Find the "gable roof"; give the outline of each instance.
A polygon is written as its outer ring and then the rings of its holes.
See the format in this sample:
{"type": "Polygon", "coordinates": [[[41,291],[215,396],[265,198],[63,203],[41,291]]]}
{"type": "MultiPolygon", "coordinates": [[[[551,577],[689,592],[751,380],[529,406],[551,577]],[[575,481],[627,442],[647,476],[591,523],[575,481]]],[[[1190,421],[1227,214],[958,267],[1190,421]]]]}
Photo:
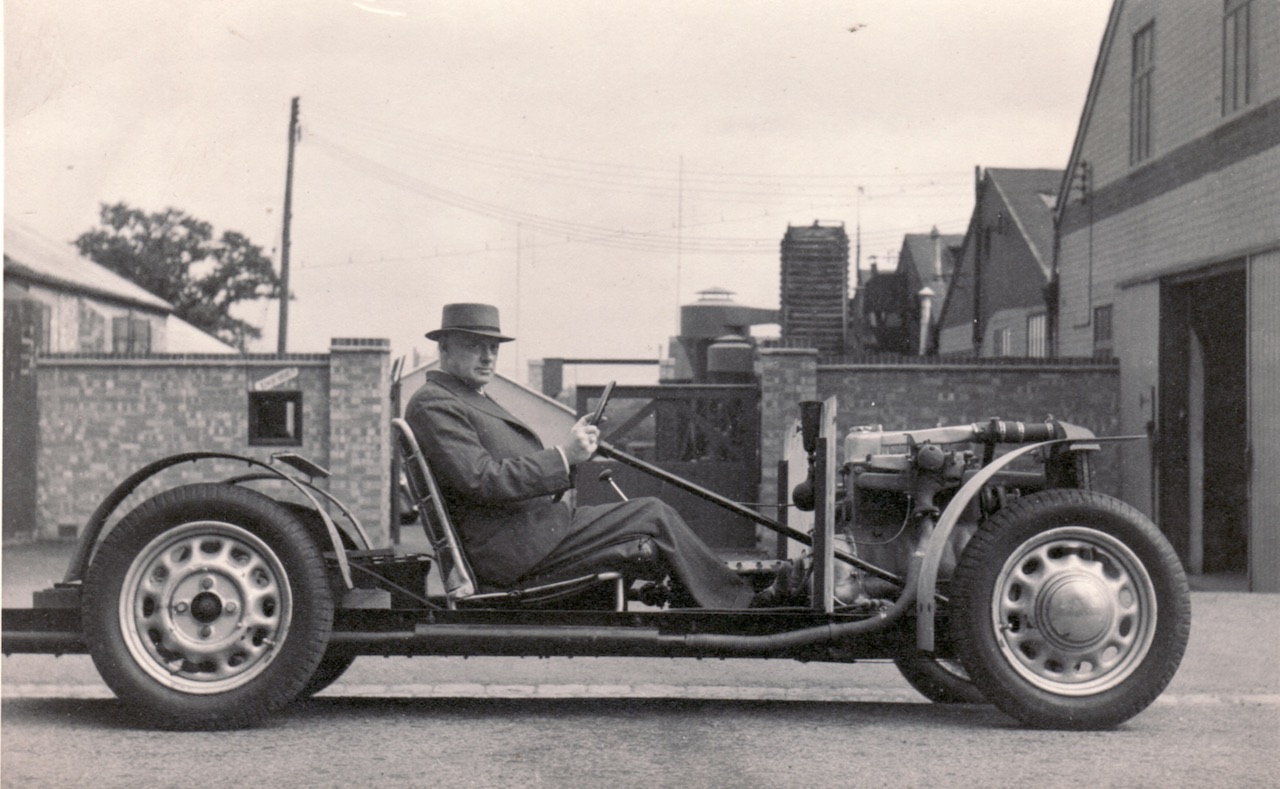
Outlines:
{"type": "MultiPolygon", "coordinates": [[[[902,264],[904,258],[909,257],[914,268],[917,280],[922,283],[929,283],[933,281],[935,248],[932,233],[905,234],[903,244],[903,254],[900,255],[898,272],[906,274],[902,264]]],[[[960,247],[964,240],[964,234],[939,234],[942,276],[946,279],[951,275],[955,267],[953,250],[960,247]]]]}
{"type": "Polygon", "coordinates": [[[1051,275],[1054,237],[1053,206],[1065,171],[1050,169],[1017,169],[989,168],[985,172],[1008,208],[1019,232],[1026,240],[1046,279],[1051,275]]]}
{"type": "MultiPolygon", "coordinates": [[[[1124,0],[1115,0],[1112,6],[1099,48],[1085,101],[1067,164],[1066,172],[1074,172],[1080,159],[1086,131],[1091,121],[1110,50],[1117,36],[1124,0]]],[[[1067,193],[1070,187],[1070,180],[1064,178],[1058,187],[1058,195],[1054,212],[1059,216],[1067,204],[1067,193]]]]}
{"type": "Polygon", "coordinates": [[[6,276],[15,276],[56,288],[80,293],[167,314],[172,313],[173,305],[125,278],[96,263],[80,256],[70,244],[60,244],[42,235],[37,231],[6,216],[4,230],[4,272],[6,276]]]}
{"type": "Polygon", "coordinates": [[[241,354],[239,350],[180,318],[175,314],[170,314],[166,320],[165,353],[234,354],[241,354]]]}

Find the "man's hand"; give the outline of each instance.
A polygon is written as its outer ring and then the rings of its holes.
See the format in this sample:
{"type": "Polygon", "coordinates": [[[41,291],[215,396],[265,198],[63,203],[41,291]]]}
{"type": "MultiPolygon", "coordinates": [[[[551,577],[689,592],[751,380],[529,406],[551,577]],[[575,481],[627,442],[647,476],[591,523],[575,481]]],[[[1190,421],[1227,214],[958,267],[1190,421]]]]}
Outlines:
{"type": "Polygon", "coordinates": [[[588,424],[591,416],[587,415],[580,419],[570,430],[567,443],[561,448],[569,465],[574,465],[588,461],[597,449],[600,431],[597,426],[588,424]]]}

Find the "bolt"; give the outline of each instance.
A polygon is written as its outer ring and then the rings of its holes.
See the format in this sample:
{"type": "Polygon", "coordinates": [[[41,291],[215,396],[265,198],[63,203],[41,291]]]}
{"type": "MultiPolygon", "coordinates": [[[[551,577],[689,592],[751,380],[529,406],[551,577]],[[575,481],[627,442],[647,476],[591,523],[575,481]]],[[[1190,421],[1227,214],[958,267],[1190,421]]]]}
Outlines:
{"type": "Polygon", "coordinates": [[[201,627],[200,631],[200,636],[203,638],[207,638],[212,634],[212,630],[208,625],[201,627]]]}
{"type": "Polygon", "coordinates": [[[228,601],[224,606],[224,611],[229,614],[234,614],[237,610],[237,604],[233,601],[228,601]]]}
{"type": "Polygon", "coordinates": [[[205,577],[200,583],[201,588],[207,590],[213,587],[214,582],[211,577],[205,577]]]}
{"type": "Polygon", "coordinates": [[[179,614],[185,614],[188,609],[188,604],[185,602],[178,602],[174,607],[175,612],[179,614]]]}

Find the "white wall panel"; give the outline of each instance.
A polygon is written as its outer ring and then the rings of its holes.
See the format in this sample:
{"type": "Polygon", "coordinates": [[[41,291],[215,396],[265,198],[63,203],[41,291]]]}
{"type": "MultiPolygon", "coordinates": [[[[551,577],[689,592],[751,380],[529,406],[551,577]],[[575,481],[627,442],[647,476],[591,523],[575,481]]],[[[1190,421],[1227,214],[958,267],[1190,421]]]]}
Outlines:
{"type": "Polygon", "coordinates": [[[1250,531],[1249,570],[1251,591],[1280,593],[1280,249],[1252,257],[1249,266],[1249,423],[1252,464],[1250,487],[1250,531]]]}

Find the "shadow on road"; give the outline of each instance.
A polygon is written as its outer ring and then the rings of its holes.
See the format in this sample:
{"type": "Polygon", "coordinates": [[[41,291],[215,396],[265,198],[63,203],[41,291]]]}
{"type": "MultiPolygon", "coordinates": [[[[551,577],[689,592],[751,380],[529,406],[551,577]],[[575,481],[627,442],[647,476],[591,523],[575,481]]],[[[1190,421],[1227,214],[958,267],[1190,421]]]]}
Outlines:
{"type": "MultiPolygon", "coordinates": [[[[673,728],[727,717],[799,731],[811,726],[830,725],[835,715],[843,726],[901,724],[972,730],[1021,728],[990,705],[942,705],[872,702],[760,701],[644,698],[526,699],[326,697],[299,701],[253,728],[266,731],[290,727],[398,726],[411,721],[428,726],[504,727],[554,721],[556,726],[579,726],[596,720],[600,724],[644,718],[660,718],[673,728]]],[[[142,731],[153,729],[116,699],[7,699],[0,703],[0,714],[6,725],[41,726],[142,731]]]]}

